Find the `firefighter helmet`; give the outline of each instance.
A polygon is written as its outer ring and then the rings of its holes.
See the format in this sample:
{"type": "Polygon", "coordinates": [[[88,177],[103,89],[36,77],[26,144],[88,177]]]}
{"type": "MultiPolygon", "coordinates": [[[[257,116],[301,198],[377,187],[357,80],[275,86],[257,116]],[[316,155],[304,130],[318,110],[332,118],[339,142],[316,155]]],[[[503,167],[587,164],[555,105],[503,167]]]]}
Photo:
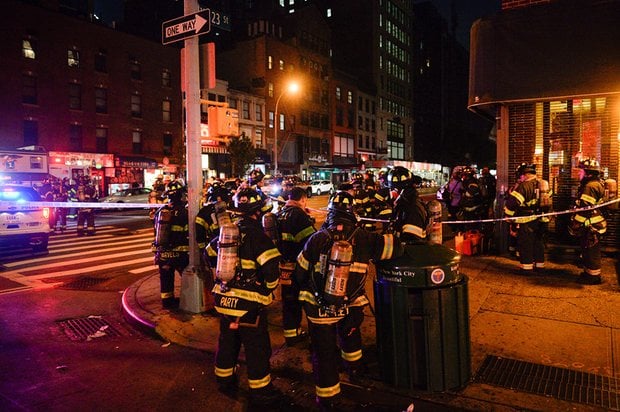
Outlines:
{"type": "Polygon", "coordinates": [[[349,214],[354,216],[354,197],[349,193],[347,191],[339,190],[329,199],[328,206],[328,212],[341,212],[349,214]]]}
{"type": "Polygon", "coordinates": [[[388,172],[387,179],[387,184],[390,189],[402,189],[408,186],[412,183],[413,179],[413,174],[406,168],[402,166],[396,166],[388,172]]]}
{"type": "Polygon", "coordinates": [[[461,178],[465,179],[466,178],[472,177],[475,173],[475,169],[469,166],[467,166],[463,168],[461,172],[461,178]]]}
{"type": "Polygon", "coordinates": [[[244,214],[250,214],[257,211],[262,209],[265,204],[264,201],[256,190],[249,188],[245,188],[238,191],[233,197],[233,202],[234,206],[233,210],[239,213],[244,214]]]}
{"type": "Polygon", "coordinates": [[[180,182],[176,181],[172,181],[166,186],[166,190],[163,195],[163,197],[168,199],[172,201],[179,201],[186,192],[186,188],[180,182]]]}
{"type": "Polygon", "coordinates": [[[212,203],[217,202],[219,198],[224,201],[228,202],[229,198],[229,194],[228,190],[224,187],[222,183],[218,181],[214,181],[209,188],[207,192],[207,201],[212,203]]]}
{"type": "Polygon", "coordinates": [[[250,172],[248,179],[248,183],[252,186],[253,186],[262,181],[265,175],[264,174],[260,169],[255,169],[250,172]]]}
{"type": "Polygon", "coordinates": [[[579,163],[579,168],[584,169],[587,173],[592,174],[596,174],[600,173],[600,165],[598,161],[594,159],[588,158],[584,159],[582,159],[579,163]]]}
{"type": "Polygon", "coordinates": [[[536,174],[536,165],[534,164],[522,163],[517,167],[516,172],[516,176],[517,178],[527,173],[532,174],[536,174]]]}

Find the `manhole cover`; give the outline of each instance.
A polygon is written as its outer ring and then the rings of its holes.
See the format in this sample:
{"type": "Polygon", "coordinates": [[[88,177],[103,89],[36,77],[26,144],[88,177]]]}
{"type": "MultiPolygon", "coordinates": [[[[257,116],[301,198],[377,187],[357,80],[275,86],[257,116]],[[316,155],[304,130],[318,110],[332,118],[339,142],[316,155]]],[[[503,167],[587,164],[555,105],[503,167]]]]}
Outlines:
{"type": "Polygon", "coordinates": [[[60,289],[83,290],[87,290],[110,279],[106,277],[98,277],[83,276],[64,283],[56,287],[60,289]]]}
{"type": "Polygon", "coordinates": [[[104,319],[100,316],[90,316],[86,318],[81,318],[59,321],[58,323],[65,333],[71,340],[78,341],[88,341],[99,338],[114,337],[122,336],[120,332],[104,319]]]}
{"type": "Polygon", "coordinates": [[[488,355],[477,373],[475,380],[479,382],[521,391],[552,397],[562,400],[598,406],[615,411],[620,411],[620,380],[617,378],[562,368],[488,355]]]}

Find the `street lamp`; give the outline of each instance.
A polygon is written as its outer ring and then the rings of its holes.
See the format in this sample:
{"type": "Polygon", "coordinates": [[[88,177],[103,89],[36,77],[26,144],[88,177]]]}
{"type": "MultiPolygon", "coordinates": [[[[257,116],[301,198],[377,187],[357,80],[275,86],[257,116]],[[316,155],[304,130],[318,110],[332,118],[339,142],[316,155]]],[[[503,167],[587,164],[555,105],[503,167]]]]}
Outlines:
{"type": "Polygon", "coordinates": [[[274,117],[275,115],[274,124],[274,178],[278,173],[278,136],[279,122],[278,109],[279,103],[281,99],[285,93],[296,93],[299,89],[299,85],[294,82],[290,82],[287,86],[280,94],[276,101],[275,110],[274,117]]]}

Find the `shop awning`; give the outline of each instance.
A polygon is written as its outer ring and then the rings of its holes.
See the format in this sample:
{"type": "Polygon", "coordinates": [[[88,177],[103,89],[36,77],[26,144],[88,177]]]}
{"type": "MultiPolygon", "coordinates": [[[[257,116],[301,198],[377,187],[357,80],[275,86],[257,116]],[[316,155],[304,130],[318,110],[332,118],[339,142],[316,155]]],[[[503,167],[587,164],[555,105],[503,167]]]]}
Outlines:
{"type": "Polygon", "coordinates": [[[493,116],[495,103],[555,99],[559,100],[577,96],[620,94],[620,1],[593,0],[580,2],[555,2],[520,8],[504,10],[496,15],[476,21],[471,30],[469,95],[468,108],[477,111],[485,111],[493,116]]]}
{"type": "Polygon", "coordinates": [[[117,156],[115,160],[115,167],[141,168],[144,169],[154,169],[158,167],[158,163],[156,160],[144,157],[118,156],[117,156]]]}

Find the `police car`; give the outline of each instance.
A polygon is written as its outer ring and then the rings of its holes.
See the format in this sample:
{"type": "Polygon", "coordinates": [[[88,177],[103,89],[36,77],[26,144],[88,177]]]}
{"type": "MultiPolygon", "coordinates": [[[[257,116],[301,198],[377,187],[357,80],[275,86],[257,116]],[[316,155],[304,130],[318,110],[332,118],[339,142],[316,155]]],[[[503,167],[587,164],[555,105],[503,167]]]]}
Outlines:
{"type": "Polygon", "coordinates": [[[50,231],[49,219],[50,215],[50,208],[31,204],[43,200],[37,191],[30,187],[11,185],[0,185],[0,247],[5,249],[12,248],[24,248],[29,247],[38,252],[47,250],[50,231]]]}

